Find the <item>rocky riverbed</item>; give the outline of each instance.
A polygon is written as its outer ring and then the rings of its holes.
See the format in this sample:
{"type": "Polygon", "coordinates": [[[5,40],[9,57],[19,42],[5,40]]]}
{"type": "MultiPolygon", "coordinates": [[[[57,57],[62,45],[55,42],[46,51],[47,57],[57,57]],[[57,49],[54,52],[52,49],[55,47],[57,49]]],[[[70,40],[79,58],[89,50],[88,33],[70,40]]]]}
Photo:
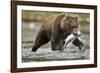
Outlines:
{"type": "Polygon", "coordinates": [[[31,52],[31,48],[27,49],[22,49],[22,62],[29,62],[38,61],[36,62],[45,61],[53,61],[66,60],[82,60],[89,59],[89,55],[90,57],[89,53],[89,49],[87,49],[84,51],[80,51],[76,49],[68,49],[61,52],[57,51],[53,52],[55,51],[51,51],[51,48],[44,48],[46,49],[42,48],[38,49],[38,51],[36,52],[31,52]]]}

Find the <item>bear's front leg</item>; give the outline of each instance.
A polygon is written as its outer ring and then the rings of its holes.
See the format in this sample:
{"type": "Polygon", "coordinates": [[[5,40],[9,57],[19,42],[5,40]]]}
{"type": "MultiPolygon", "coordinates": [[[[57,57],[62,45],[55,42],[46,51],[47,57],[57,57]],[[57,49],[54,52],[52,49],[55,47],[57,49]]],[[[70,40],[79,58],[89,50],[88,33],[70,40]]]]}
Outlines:
{"type": "Polygon", "coordinates": [[[63,51],[64,49],[63,47],[65,42],[64,40],[57,39],[59,40],[55,39],[57,40],[53,39],[51,41],[51,45],[52,51],[57,51],[55,50],[63,51]]]}
{"type": "Polygon", "coordinates": [[[58,50],[59,37],[60,36],[59,33],[59,29],[57,28],[53,28],[58,26],[53,26],[52,30],[51,41],[51,47],[52,51],[54,51],[58,50]]]}
{"type": "Polygon", "coordinates": [[[64,49],[63,47],[65,42],[64,40],[60,40],[57,45],[58,46],[58,50],[61,51],[65,50],[64,49]]]}
{"type": "Polygon", "coordinates": [[[53,38],[51,40],[51,47],[52,51],[54,51],[58,50],[58,43],[59,41],[53,38]]]}

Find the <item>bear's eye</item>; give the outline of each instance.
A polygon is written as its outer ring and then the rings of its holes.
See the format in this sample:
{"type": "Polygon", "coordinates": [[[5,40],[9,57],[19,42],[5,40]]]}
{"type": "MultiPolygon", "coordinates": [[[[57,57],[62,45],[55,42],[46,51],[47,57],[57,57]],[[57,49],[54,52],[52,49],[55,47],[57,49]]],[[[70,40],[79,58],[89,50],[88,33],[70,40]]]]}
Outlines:
{"type": "Polygon", "coordinates": [[[72,26],[72,28],[79,28],[76,26],[72,26]]]}
{"type": "Polygon", "coordinates": [[[72,28],[75,28],[75,26],[72,26],[72,28]]]}

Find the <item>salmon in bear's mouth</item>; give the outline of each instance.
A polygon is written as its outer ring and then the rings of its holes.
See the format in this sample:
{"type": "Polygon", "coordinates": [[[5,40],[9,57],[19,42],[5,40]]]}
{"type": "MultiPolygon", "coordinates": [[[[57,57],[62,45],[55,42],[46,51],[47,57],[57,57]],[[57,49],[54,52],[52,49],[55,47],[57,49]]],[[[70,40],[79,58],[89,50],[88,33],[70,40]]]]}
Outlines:
{"type": "Polygon", "coordinates": [[[81,50],[82,50],[83,44],[82,39],[80,37],[82,34],[79,30],[78,33],[69,35],[67,38],[66,38],[64,47],[66,47],[68,43],[72,42],[72,44],[80,48],[78,49],[81,50]]]}

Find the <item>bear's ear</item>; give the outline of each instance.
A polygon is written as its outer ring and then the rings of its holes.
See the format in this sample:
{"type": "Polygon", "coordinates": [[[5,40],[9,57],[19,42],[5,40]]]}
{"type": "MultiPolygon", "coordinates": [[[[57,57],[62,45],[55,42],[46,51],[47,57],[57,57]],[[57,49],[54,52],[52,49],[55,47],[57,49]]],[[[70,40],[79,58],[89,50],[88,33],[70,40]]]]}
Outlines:
{"type": "Polygon", "coordinates": [[[64,30],[69,29],[68,28],[68,20],[66,20],[67,16],[63,17],[63,18],[60,23],[60,28],[64,30]],[[65,28],[66,28],[67,29],[65,29],[65,28]]]}
{"type": "Polygon", "coordinates": [[[62,13],[58,14],[55,18],[55,24],[59,24],[64,17],[65,17],[65,13],[62,13]]]}
{"type": "Polygon", "coordinates": [[[74,17],[75,20],[78,21],[78,17],[74,17]]]}
{"type": "Polygon", "coordinates": [[[61,13],[60,15],[59,13],[59,17],[61,17],[61,18],[65,16],[65,13],[61,13]]]}
{"type": "Polygon", "coordinates": [[[65,16],[65,13],[62,13],[59,15],[64,16],[65,16]]]}

